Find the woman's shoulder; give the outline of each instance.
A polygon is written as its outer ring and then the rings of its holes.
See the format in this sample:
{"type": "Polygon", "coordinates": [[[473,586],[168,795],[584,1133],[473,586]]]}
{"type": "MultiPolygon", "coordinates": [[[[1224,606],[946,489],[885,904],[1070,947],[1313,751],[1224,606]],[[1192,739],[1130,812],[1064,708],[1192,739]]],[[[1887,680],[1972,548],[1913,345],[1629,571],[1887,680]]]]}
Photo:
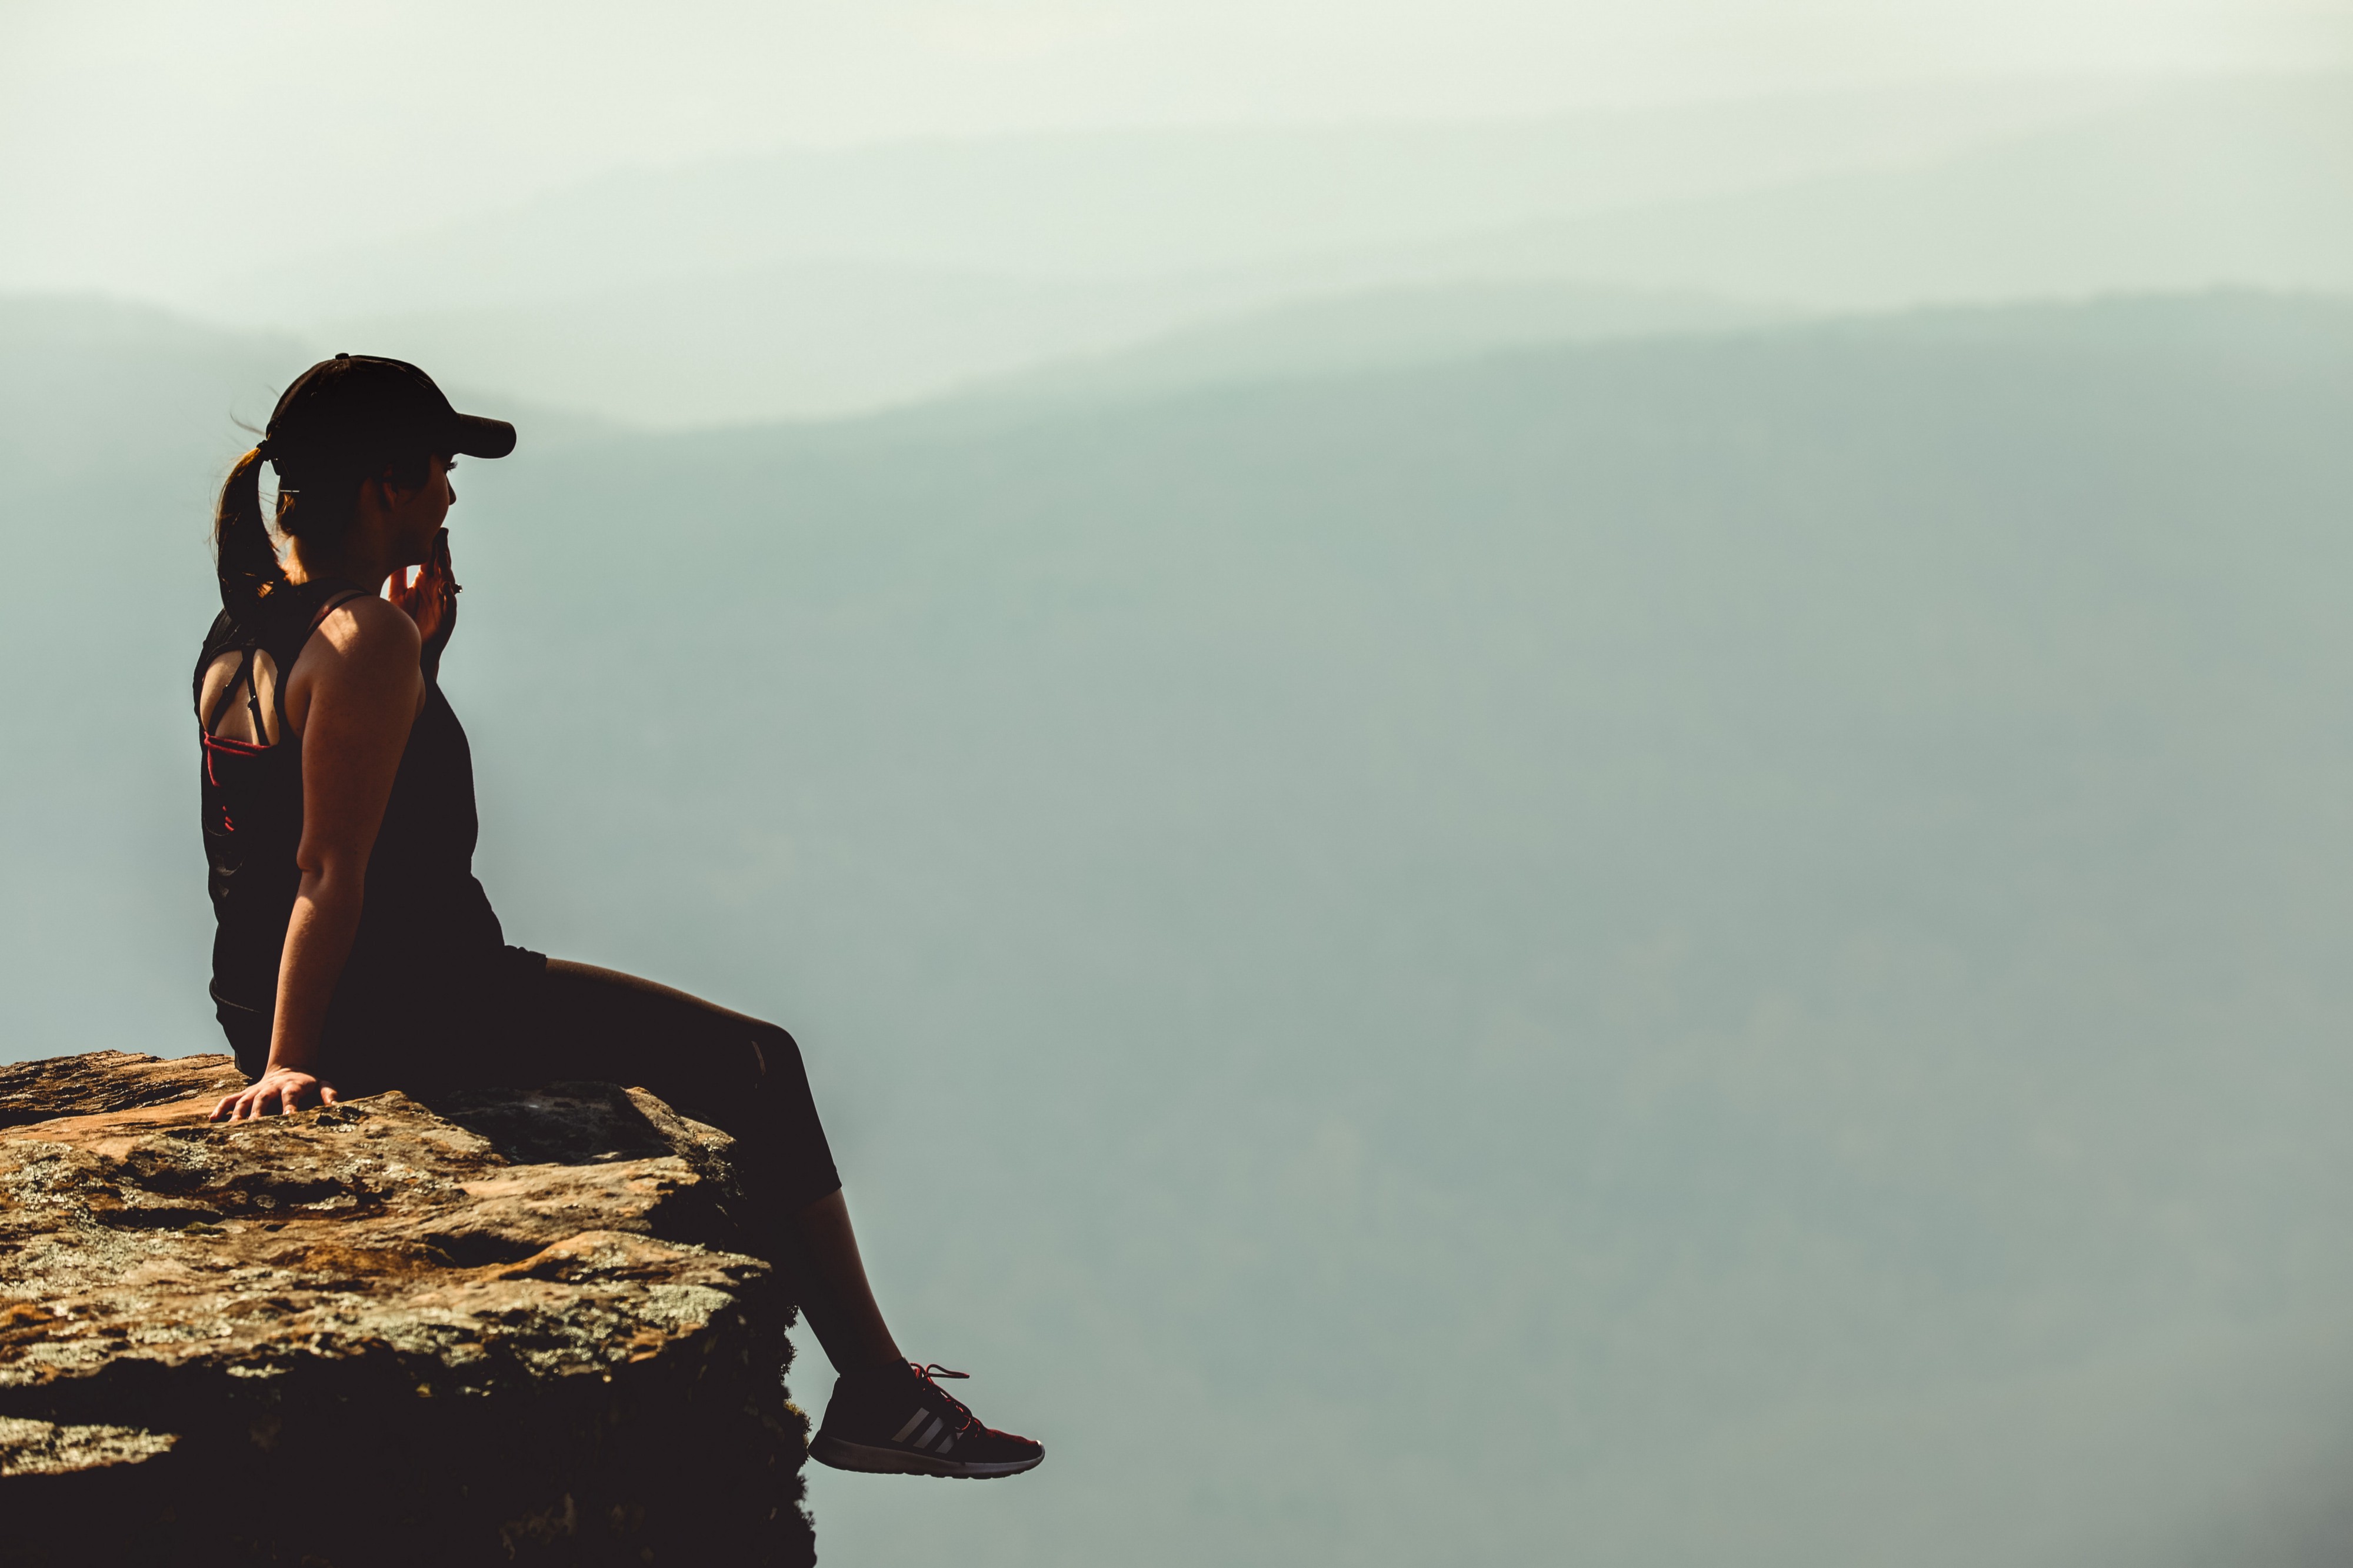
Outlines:
{"type": "Polygon", "coordinates": [[[216,620],[207,640],[247,640],[267,648],[299,647],[332,620],[347,631],[358,627],[373,627],[378,636],[397,632],[396,622],[408,619],[397,612],[390,621],[381,612],[396,609],[388,601],[356,585],[335,579],[317,579],[301,582],[279,581],[241,611],[224,610],[216,620]]]}
{"type": "Polygon", "coordinates": [[[401,609],[376,595],[342,584],[297,584],[276,610],[280,637],[269,639],[286,649],[280,667],[290,668],[290,687],[298,692],[322,676],[339,680],[355,676],[370,683],[417,668],[422,641],[413,620],[401,609]]]}
{"type": "Polygon", "coordinates": [[[368,722],[367,714],[413,713],[425,698],[420,673],[421,637],[413,620],[400,608],[377,596],[362,594],[327,605],[292,667],[286,687],[286,714],[295,734],[309,736],[317,703],[332,693],[338,710],[368,722]]]}
{"type": "Polygon", "coordinates": [[[415,622],[404,610],[377,595],[359,592],[339,601],[327,601],[316,623],[312,647],[322,642],[335,654],[345,659],[372,663],[377,660],[404,660],[414,665],[421,647],[421,637],[415,622]]]}

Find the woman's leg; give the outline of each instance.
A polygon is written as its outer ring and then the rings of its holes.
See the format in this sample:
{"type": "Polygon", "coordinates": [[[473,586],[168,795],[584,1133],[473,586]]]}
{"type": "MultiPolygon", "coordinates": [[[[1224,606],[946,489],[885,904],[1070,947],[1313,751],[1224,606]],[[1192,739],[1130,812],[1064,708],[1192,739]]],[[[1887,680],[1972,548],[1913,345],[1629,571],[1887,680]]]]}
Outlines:
{"type": "Polygon", "coordinates": [[[547,1077],[583,1077],[644,1086],[685,1114],[733,1134],[747,1188],[768,1195],[776,1205],[774,1257],[793,1274],[800,1304],[839,1377],[809,1454],[828,1466],[857,1470],[982,1478],[1018,1474],[1041,1463],[1044,1447],[1033,1440],[986,1427],[934,1379],[965,1374],[913,1365],[902,1358],[873,1298],[797,1045],[785,1030],[642,979],[586,965],[551,960],[531,1008],[533,1071],[547,1077]]]}
{"type": "Polygon", "coordinates": [[[746,1187],[769,1207],[781,1265],[792,1272],[804,1312],[838,1373],[904,1361],[873,1296],[797,1043],[785,1029],[637,976],[580,963],[550,959],[535,1022],[547,1073],[645,1087],[686,1115],[719,1127],[738,1140],[746,1187]]]}
{"type": "Polygon", "coordinates": [[[869,1284],[841,1190],[838,1188],[801,1208],[795,1216],[800,1243],[801,1273],[823,1282],[837,1325],[834,1331],[859,1360],[848,1363],[821,1337],[838,1372],[850,1371],[861,1364],[902,1363],[905,1361],[882,1316],[869,1284]]]}

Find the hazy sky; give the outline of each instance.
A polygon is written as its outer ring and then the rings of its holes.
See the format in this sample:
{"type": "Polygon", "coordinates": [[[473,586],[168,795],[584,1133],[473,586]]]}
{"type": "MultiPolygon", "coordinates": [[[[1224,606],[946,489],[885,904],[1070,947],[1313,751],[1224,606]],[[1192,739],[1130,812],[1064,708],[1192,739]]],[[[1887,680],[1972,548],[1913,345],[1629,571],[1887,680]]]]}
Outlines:
{"type": "Polygon", "coordinates": [[[1915,78],[2020,71],[2168,73],[2322,68],[2353,62],[2353,0],[670,0],[659,7],[603,0],[136,3],[0,2],[0,287],[100,284],[150,269],[124,266],[124,250],[248,228],[255,238],[388,233],[615,165],[681,160],[790,142],[1109,124],[1481,116],[1915,78]]]}

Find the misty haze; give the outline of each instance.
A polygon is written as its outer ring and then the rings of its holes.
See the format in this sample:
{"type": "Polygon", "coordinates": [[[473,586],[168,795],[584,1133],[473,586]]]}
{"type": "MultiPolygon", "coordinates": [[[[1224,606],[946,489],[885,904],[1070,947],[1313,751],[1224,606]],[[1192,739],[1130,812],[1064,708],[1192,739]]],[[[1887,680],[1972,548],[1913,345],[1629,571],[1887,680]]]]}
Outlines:
{"type": "MultiPolygon", "coordinates": [[[[799,1038],[898,1331],[1047,1438],[1053,1460],[1018,1483],[948,1489],[811,1470],[810,1508],[827,1563],[1597,1563],[1639,1568],[2318,1568],[2353,1559],[2353,22],[2337,53],[2127,70],[2085,57],[1647,95],[1285,116],[1275,105],[789,135],[578,168],[375,224],[155,226],[104,271],[18,142],[0,174],[42,222],[0,246],[0,423],[15,608],[0,626],[18,715],[0,814],[8,876],[0,1056],[216,1051],[185,675],[217,596],[205,545],[210,495],[290,376],[336,350],[406,357],[522,433],[511,460],[459,466],[451,546],[468,593],[443,679],[472,736],[485,832],[477,867],[515,942],[648,974],[786,1024],[799,1038]]],[[[0,36],[68,55],[68,32],[12,18],[0,36]]]]}

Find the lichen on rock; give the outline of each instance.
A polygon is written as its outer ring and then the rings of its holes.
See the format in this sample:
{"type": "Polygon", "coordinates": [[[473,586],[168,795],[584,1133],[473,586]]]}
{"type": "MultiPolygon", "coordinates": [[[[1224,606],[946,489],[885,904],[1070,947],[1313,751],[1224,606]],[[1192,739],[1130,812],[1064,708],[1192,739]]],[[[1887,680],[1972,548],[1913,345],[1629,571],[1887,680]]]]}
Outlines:
{"type": "Polygon", "coordinates": [[[644,1090],[587,1083],[371,1097],[258,1122],[207,1123],[211,1103],[243,1082],[224,1056],[168,1060],[110,1052],[0,1066],[0,1555],[6,1563],[307,1563],[336,1568],[475,1563],[769,1564],[814,1560],[800,1499],[806,1423],[782,1392],[791,1307],[744,1212],[723,1132],[681,1117],[644,1090]]]}

